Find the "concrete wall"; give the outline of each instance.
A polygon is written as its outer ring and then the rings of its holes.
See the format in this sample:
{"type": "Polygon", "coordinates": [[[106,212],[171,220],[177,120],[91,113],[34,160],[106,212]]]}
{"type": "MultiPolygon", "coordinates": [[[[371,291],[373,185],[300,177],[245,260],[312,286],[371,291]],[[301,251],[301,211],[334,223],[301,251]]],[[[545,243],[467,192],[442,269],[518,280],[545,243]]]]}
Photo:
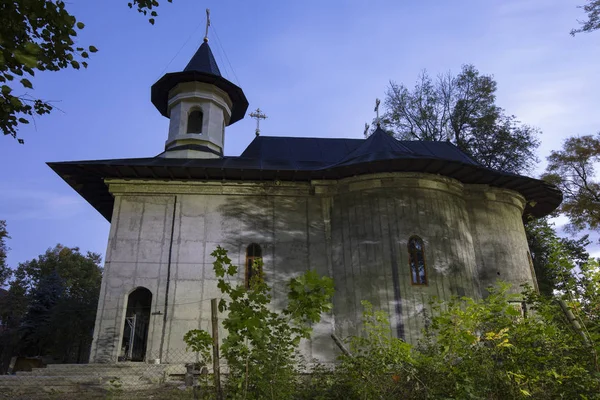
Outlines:
{"type": "Polygon", "coordinates": [[[137,287],[144,286],[153,292],[153,302],[147,356],[173,362],[184,350],[183,335],[190,329],[210,329],[210,298],[220,297],[212,267],[211,252],[219,245],[229,250],[229,257],[241,267],[238,280],[243,283],[246,246],[252,243],[260,244],[263,252],[265,278],[272,287],[275,307],[284,307],[288,279],[312,268],[323,275],[333,276],[335,282],[334,313],[315,326],[314,338],[303,346],[303,353],[310,359],[332,360],[337,351],[329,335],[334,331],[341,337],[357,333],[362,309],[359,301],[366,300],[389,313],[395,335],[414,342],[423,327],[423,315],[431,296],[446,299],[453,295],[481,297],[481,288],[494,280],[495,268],[502,264],[501,278],[510,277],[515,282],[531,280],[526,255],[527,244],[521,220],[522,198],[513,192],[482,187],[465,187],[458,181],[435,175],[403,173],[366,175],[337,181],[316,181],[309,183],[273,182],[269,183],[108,181],[115,203],[91,359],[97,362],[115,360],[120,350],[127,295],[137,287]],[[407,243],[412,234],[424,239],[429,285],[417,286],[411,284],[407,243]]]}
{"type": "Polygon", "coordinates": [[[332,206],[332,228],[333,272],[337,285],[335,308],[336,329],[341,336],[356,334],[362,311],[361,300],[369,300],[376,308],[385,310],[390,315],[395,335],[413,342],[420,334],[424,322],[423,313],[432,297],[446,299],[454,295],[479,297],[479,288],[474,268],[475,256],[461,184],[448,178],[415,174],[382,174],[378,176],[363,176],[345,180],[337,184],[332,206]],[[408,253],[408,239],[414,235],[421,237],[424,242],[428,281],[426,286],[412,285],[408,253]]]}
{"type": "MultiPolygon", "coordinates": [[[[231,101],[226,93],[212,85],[196,82],[186,82],[179,84],[169,92],[169,117],[170,121],[168,138],[165,144],[165,149],[175,146],[189,144],[194,144],[206,146],[217,152],[222,152],[224,144],[224,127],[229,124],[231,113],[231,101]],[[201,110],[203,115],[202,133],[187,133],[188,114],[195,110],[201,110]]],[[[214,158],[219,156],[211,153],[175,151],[163,155],[167,157],[179,157],[186,152],[191,158],[214,158]]]]}
{"type": "MultiPolygon", "coordinates": [[[[174,196],[142,196],[116,196],[106,257],[91,354],[91,360],[98,362],[107,362],[116,361],[121,345],[128,295],[138,287],[144,287],[152,291],[152,313],[161,312],[165,301],[165,285],[168,267],[168,260],[174,202],[174,196]]],[[[162,315],[151,315],[147,352],[153,354],[158,351],[163,324],[162,315]]]]}
{"type": "Polygon", "coordinates": [[[521,284],[527,283],[533,286],[535,281],[529,266],[528,254],[529,250],[524,227],[522,220],[522,215],[526,200],[516,192],[482,185],[469,185],[465,194],[474,241],[478,277],[481,283],[483,297],[487,294],[486,288],[498,280],[511,283],[513,292],[519,292],[521,284]]]}

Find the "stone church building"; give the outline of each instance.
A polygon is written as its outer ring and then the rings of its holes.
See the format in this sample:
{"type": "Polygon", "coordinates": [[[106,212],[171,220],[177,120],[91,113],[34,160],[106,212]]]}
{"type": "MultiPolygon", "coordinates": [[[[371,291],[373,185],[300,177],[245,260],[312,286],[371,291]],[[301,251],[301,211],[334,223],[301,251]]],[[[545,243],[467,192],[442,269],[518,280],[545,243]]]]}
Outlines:
{"type": "Polygon", "coordinates": [[[239,156],[224,156],[225,128],[243,118],[249,105],[241,88],[222,77],[206,39],[183,71],[164,75],[151,89],[151,101],[170,122],[164,151],[155,157],[48,163],[50,167],[111,223],[90,362],[155,359],[174,363],[185,349],[183,334],[192,329],[210,329],[210,299],[220,296],[210,254],[219,244],[228,250],[231,259],[239,265],[239,283],[248,282],[248,266],[256,256],[262,258],[265,279],[273,288],[276,305],[286,300],[285,283],[293,276],[312,269],[335,280],[334,310],[315,327],[313,339],[302,349],[308,357],[331,361],[337,352],[330,333],[343,337],[355,333],[362,310],[360,302],[365,299],[389,313],[394,334],[414,343],[423,325],[423,311],[432,295],[445,300],[456,294],[479,298],[485,295],[485,288],[499,279],[518,285],[525,283],[536,285],[523,224],[524,215],[545,216],[559,206],[562,196],[556,188],[542,181],[483,167],[448,142],[397,141],[379,128],[368,139],[347,139],[257,136],[239,156]]]}

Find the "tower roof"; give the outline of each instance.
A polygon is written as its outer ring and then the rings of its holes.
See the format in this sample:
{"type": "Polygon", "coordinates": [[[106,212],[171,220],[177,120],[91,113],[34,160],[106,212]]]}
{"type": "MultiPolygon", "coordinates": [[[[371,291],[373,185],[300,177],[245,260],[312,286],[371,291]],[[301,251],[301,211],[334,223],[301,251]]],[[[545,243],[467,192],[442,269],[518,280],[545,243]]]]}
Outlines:
{"type": "Polygon", "coordinates": [[[248,107],[248,102],[241,88],[221,76],[221,74],[207,40],[205,40],[191,59],[183,71],[172,73],[167,73],[151,87],[151,101],[163,116],[169,117],[168,104],[170,90],[174,88],[177,84],[187,82],[200,82],[213,85],[226,92],[232,103],[231,116],[228,126],[243,118],[248,107]]]}
{"type": "Polygon", "coordinates": [[[212,74],[217,76],[221,76],[221,74],[212,52],[208,44],[208,40],[205,39],[185,68],[184,71],[193,71],[207,73],[212,74]]]}

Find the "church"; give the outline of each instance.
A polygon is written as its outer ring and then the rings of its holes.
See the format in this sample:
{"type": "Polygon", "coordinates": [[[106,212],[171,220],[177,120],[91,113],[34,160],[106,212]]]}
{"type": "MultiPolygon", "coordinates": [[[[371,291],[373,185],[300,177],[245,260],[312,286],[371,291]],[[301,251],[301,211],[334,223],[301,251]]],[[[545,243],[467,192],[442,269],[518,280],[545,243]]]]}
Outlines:
{"type": "Polygon", "coordinates": [[[536,285],[522,218],[548,216],[560,203],[563,195],[556,187],[539,180],[483,167],[449,142],[398,141],[379,128],[366,139],[349,139],[257,136],[238,157],[224,155],[225,128],[245,117],[249,103],[240,87],[222,77],[206,38],[183,71],[166,74],[151,87],[151,101],[159,112],[170,121],[163,153],[147,158],[52,162],[49,166],[111,223],[90,359],[91,363],[160,359],[161,363],[175,362],[185,350],[183,335],[192,328],[210,330],[210,299],[220,297],[210,253],[220,244],[239,267],[239,284],[247,284],[253,259],[262,258],[264,278],[272,288],[275,307],[286,300],[286,284],[291,277],[312,269],[335,280],[334,310],[314,327],[314,336],[301,350],[310,359],[332,361],[338,352],[330,334],[342,337],[357,333],[364,299],[389,314],[393,332],[398,337],[414,344],[424,324],[424,313],[431,298],[448,299],[453,296],[483,297],[487,287],[500,279],[516,286],[525,283],[536,285]]]}

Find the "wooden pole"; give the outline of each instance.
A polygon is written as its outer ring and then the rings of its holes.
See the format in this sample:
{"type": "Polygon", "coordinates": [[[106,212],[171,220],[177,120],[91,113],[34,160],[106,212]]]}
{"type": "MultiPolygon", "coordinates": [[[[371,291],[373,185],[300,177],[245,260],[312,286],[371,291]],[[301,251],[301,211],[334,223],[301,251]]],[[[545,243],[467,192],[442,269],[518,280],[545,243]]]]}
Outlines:
{"type": "Polygon", "coordinates": [[[331,338],[333,339],[335,343],[346,356],[351,357],[352,357],[351,353],[349,351],[344,345],[340,339],[334,334],[331,334],[331,338]]]}
{"type": "Polygon", "coordinates": [[[585,345],[589,347],[590,343],[588,338],[581,326],[579,322],[572,311],[564,300],[558,300],[558,303],[562,309],[566,316],[568,320],[574,329],[581,337],[585,345]]]}
{"type": "Polygon", "coordinates": [[[221,389],[220,374],[219,354],[218,327],[218,316],[217,299],[213,298],[211,301],[211,312],[212,326],[213,348],[213,369],[214,383],[217,396],[217,400],[222,400],[223,398],[221,389]]]}

